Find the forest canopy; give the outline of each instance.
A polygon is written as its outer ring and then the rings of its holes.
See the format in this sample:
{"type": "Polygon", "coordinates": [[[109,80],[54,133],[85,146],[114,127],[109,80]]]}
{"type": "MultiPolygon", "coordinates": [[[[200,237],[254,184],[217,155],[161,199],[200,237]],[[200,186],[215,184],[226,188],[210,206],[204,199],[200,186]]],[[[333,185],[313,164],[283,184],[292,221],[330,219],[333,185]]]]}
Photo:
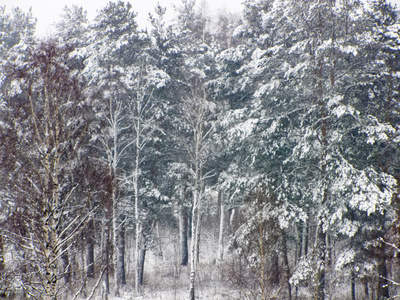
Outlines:
{"type": "Polygon", "coordinates": [[[242,14],[221,13],[212,16],[193,0],[184,0],[176,6],[176,17],[171,23],[165,20],[166,9],[158,4],[150,15],[151,29],[141,29],[136,22],[135,5],[128,2],[111,2],[99,9],[95,20],[89,21],[83,7],[66,6],[53,38],[35,38],[35,17],[15,7],[10,13],[0,7],[0,296],[18,299],[172,299],[346,299],[392,299],[400,295],[400,159],[400,25],[397,9],[385,0],[244,0],[242,14]]]}

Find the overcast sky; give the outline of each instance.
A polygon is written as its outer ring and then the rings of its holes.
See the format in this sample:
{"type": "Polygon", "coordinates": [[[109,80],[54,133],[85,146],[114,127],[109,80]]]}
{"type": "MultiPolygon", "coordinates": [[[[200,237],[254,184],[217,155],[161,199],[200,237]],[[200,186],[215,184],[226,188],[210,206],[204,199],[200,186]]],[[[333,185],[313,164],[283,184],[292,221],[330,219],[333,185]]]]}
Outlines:
{"type": "MultiPolygon", "coordinates": [[[[75,4],[84,8],[87,12],[90,20],[95,17],[97,9],[104,7],[110,0],[42,0],[0,0],[0,5],[6,5],[7,11],[13,7],[21,7],[25,12],[32,6],[33,14],[38,20],[37,25],[37,32],[39,36],[49,36],[53,30],[50,25],[57,21],[65,5],[70,5],[75,4]]],[[[153,11],[157,2],[166,7],[167,7],[167,11],[173,12],[173,4],[177,5],[181,3],[181,0],[129,0],[132,4],[133,8],[138,14],[138,21],[140,26],[147,26],[148,13],[153,11]]],[[[239,12],[242,8],[241,4],[244,0],[207,0],[208,6],[211,12],[216,12],[219,10],[225,10],[233,12],[239,12]]],[[[389,1],[400,7],[400,0],[391,0],[389,1]]],[[[201,0],[196,1],[200,4],[201,0]]]]}
{"type": "MultiPolygon", "coordinates": [[[[89,20],[92,20],[96,15],[96,11],[100,8],[104,7],[111,0],[86,0],[82,1],[76,0],[0,0],[0,5],[6,5],[7,10],[17,6],[26,11],[32,6],[33,15],[38,19],[37,26],[37,31],[39,36],[49,36],[53,30],[50,25],[57,21],[65,5],[69,6],[73,4],[81,6],[87,11],[89,20]]],[[[173,5],[177,5],[182,2],[179,0],[125,0],[131,3],[134,11],[138,13],[138,21],[140,26],[147,26],[148,12],[153,12],[157,2],[166,7],[171,14],[174,10],[173,5]]],[[[214,12],[222,9],[233,12],[237,12],[241,10],[243,0],[208,0],[207,4],[210,10],[214,12]]],[[[201,0],[196,1],[200,4],[201,0]]]]}

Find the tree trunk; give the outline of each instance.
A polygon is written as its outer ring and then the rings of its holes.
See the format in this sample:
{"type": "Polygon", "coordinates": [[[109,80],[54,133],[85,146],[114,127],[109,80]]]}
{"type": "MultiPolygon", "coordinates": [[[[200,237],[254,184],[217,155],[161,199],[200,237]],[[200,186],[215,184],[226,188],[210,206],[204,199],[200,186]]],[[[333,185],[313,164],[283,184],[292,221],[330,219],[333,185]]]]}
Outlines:
{"type": "Polygon", "coordinates": [[[141,288],[141,257],[140,259],[141,253],[142,243],[143,236],[142,227],[138,220],[137,219],[136,231],[135,252],[135,290],[138,295],[141,291],[140,286],[141,288]]]}
{"type": "Polygon", "coordinates": [[[192,223],[191,228],[192,232],[191,237],[192,235],[191,242],[191,262],[190,279],[189,300],[195,300],[195,284],[197,265],[197,251],[199,243],[197,238],[200,225],[200,219],[199,215],[200,211],[200,196],[198,191],[194,191],[194,198],[192,212],[192,223]]]}
{"type": "Polygon", "coordinates": [[[288,295],[288,300],[291,300],[292,298],[292,294],[290,282],[289,283],[290,277],[290,271],[288,255],[287,246],[287,241],[286,234],[282,229],[282,245],[283,259],[285,276],[285,280],[287,285],[288,295]]]}
{"type": "Polygon", "coordinates": [[[355,283],[356,279],[356,275],[354,269],[355,265],[354,262],[352,267],[351,274],[351,298],[352,300],[356,300],[356,287],[355,283]]]}
{"type": "MultiPolygon", "coordinates": [[[[0,277],[1,275],[5,269],[4,252],[4,247],[3,238],[1,234],[0,235],[0,277]]],[[[0,297],[4,297],[5,295],[3,291],[3,286],[1,286],[1,280],[0,282],[0,297]]]]}
{"type": "Polygon", "coordinates": [[[219,199],[220,205],[220,222],[218,248],[218,261],[221,262],[223,261],[224,247],[223,235],[224,233],[225,213],[225,206],[223,202],[223,199],[221,199],[221,192],[219,192],[218,196],[220,200],[219,199]]]}
{"type": "Polygon", "coordinates": [[[318,225],[317,242],[317,248],[318,266],[316,284],[316,292],[315,299],[318,300],[324,300],[325,298],[325,270],[326,248],[326,234],[323,230],[323,222],[324,221],[320,220],[320,224],[318,225]]]}
{"type": "Polygon", "coordinates": [[[303,236],[303,232],[304,222],[302,221],[300,221],[298,225],[296,227],[296,249],[295,262],[296,266],[303,254],[302,252],[303,236]]]}
{"type": "Polygon", "coordinates": [[[303,256],[307,256],[308,255],[308,251],[309,233],[309,225],[308,220],[307,220],[303,222],[303,225],[302,230],[303,228],[302,235],[302,251],[301,251],[303,256]]]}
{"type": "Polygon", "coordinates": [[[279,259],[278,252],[274,250],[271,259],[271,266],[270,281],[272,285],[278,286],[280,283],[280,274],[279,259]]]}
{"type": "MultiPolygon", "coordinates": [[[[262,219],[260,219],[259,230],[258,243],[259,249],[260,269],[260,273],[259,284],[261,291],[261,300],[266,300],[266,279],[265,277],[266,273],[265,266],[266,262],[265,253],[265,247],[264,243],[265,233],[262,219]]],[[[279,272],[279,267],[275,269],[279,272]]],[[[272,274],[272,279],[275,275],[276,274],[272,274]]],[[[271,262],[272,266],[274,265],[274,262],[271,262]]],[[[273,258],[274,260],[274,256],[273,254],[273,258]]],[[[271,268],[274,269],[274,267],[271,268]]]]}
{"type": "Polygon", "coordinates": [[[377,260],[377,269],[379,278],[378,281],[378,295],[377,295],[379,300],[388,299],[389,297],[389,292],[387,276],[387,268],[385,254],[385,248],[384,244],[381,244],[379,248],[380,252],[379,254],[380,254],[377,260]]]}
{"type": "Polygon", "coordinates": [[[197,213],[196,230],[196,239],[195,237],[196,245],[196,250],[195,254],[196,258],[196,263],[199,263],[200,247],[201,229],[201,221],[202,217],[200,213],[200,212],[197,213]]]}
{"type": "Polygon", "coordinates": [[[187,239],[188,231],[188,225],[187,214],[186,210],[182,205],[179,209],[179,225],[180,239],[181,259],[181,265],[185,267],[188,263],[188,237],[187,239]]]}
{"type": "Polygon", "coordinates": [[[94,264],[94,220],[91,218],[88,223],[88,228],[87,237],[86,242],[87,240],[86,253],[86,276],[89,278],[94,278],[95,271],[94,264]]]}
{"type": "Polygon", "coordinates": [[[364,282],[364,297],[365,299],[369,299],[370,298],[369,291],[368,282],[366,279],[364,282]]]}
{"type": "Polygon", "coordinates": [[[118,264],[116,272],[118,273],[118,280],[120,284],[125,285],[126,284],[125,267],[125,227],[122,223],[118,232],[119,236],[118,253],[118,264]]]}
{"type": "Polygon", "coordinates": [[[109,280],[110,272],[110,225],[110,219],[107,219],[105,222],[104,236],[103,241],[103,249],[102,264],[105,268],[104,274],[103,277],[103,299],[108,299],[108,296],[110,292],[110,284],[109,280]]]}
{"type": "Polygon", "coordinates": [[[5,268],[4,253],[4,244],[2,235],[0,233],[0,274],[2,273],[5,268]]]}
{"type": "MultiPolygon", "coordinates": [[[[133,176],[134,180],[133,184],[134,188],[135,206],[135,225],[136,229],[135,260],[135,290],[137,294],[140,294],[140,288],[141,284],[140,275],[140,250],[142,242],[143,236],[143,225],[139,215],[140,204],[139,201],[139,171],[141,143],[140,139],[141,129],[141,119],[138,117],[136,121],[135,134],[136,142],[136,146],[135,167],[133,176]]],[[[141,112],[141,107],[139,102],[136,108],[139,116],[141,112]]]]}
{"type": "Polygon", "coordinates": [[[229,223],[231,228],[233,228],[234,223],[236,215],[236,210],[234,207],[231,211],[229,223]]]}
{"type": "Polygon", "coordinates": [[[121,284],[119,276],[118,265],[118,238],[119,236],[117,220],[118,221],[117,197],[116,192],[117,194],[117,183],[115,177],[115,168],[113,165],[111,169],[112,187],[111,212],[111,220],[112,232],[111,247],[110,252],[112,259],[112,266],[114,277],[114,284],[115,286],[114,293],[116,297],[120,297],[120,288],[121,284]]]}
{"type": "Polygon", "coordinates": [[[147,242],[146,241],[146,236],[144,235],[142,235],[142,244],[140,249],[139,262],[139,282],[140,286],[143,285],[144,270],[145,260],[147,242]]]}
{"type": "MultiPolygon", "coordinates": [[[[43,251],[45,262],[45,272],[46,272],[44,280],[45,297],[43,298],[46,300],[56,300],[57,298],[56,292],[57,278],[57,270],[58,266],[57,263],[58,259],[57,242],[57,233],[55,228],[56,226],[54,217],[53,213],[55,214],[50,204],[46,205],[46,214],[45,218],[46,222],[43,224],[44,238],[44,247],[43,251]]],[[[53,202],[49,199],[47,199],[47,203],[53,202]]]]}

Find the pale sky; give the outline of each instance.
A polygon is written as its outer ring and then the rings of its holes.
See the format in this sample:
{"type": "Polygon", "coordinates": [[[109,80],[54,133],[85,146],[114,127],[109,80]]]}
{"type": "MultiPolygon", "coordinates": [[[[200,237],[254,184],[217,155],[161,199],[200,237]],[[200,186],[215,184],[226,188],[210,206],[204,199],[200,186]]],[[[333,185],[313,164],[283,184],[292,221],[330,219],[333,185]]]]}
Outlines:
{"type": "MultiPolygon", "coordinates": [[[[39,36],[49,36],[54,30],[51,25],[57,21],[62,12],[65,5],[69,6],[73,4],[83,7],[87,12],[89,20],[92,20],[96,15],[97,10],[104,7],[111,0],[26,0],[0,0],[0,5],[6,5],[7,11],[13,7],[19,7],[26,11],[31,7],[32,7],[33,14],[38,20],[36,29],[39,36]]],[[[125,2],[130,2],[134,11],[138,13],[137,21],[142,28],[148,25],[147,21],[149,12],[154,12],[154,8],[158,2],[163,6],[172,14],[174,10],[173,5],[178,5],[182,2],[179,0],[125,0],[125,2]]],[[[237,12],[241,11],[243,0],[207,0],[207,4],[211,12],[215,12],[219,10],[223,10],[233,12],[237,12]]],[[[197,4],[201,2],[201,0],[197,0],[197,4]]]]}
{"type": "MultiPolygon", "coordinates": [[[[96,11],[100,8],[104,7],[111,0],[24,0],[0,0],[0,5],[6,5],[7,11],[13,7],[19,7],[26,11],[32,6],[33,15],[38,19],[37,26],[37,34],[42,37],[51,35],[54,30],[50,25],[54,24],[59,18],[66,4],[69,6],[73,4],[81,6],[87,11],[89,20],[92,20],[96,15],[96,11]]],[[[173,5],[179,5],[182,0],[128,0],[132,5],[134,11],[138,13],[137,21],[141,27],[147,26],[148,13],[153,11],[158,1],[163,6],[167,7],[167,12],[174,13],[173,5]]],[[[210,11],[215,13],[219,10],[234,12],[240,12],[242,8],[241,4],[244,0],[206,0],[210,11]]],[[[396,4],[400,9],[400,0],[389,0],[391,3],[396,4]]],[[[200,3],[203,0],[199,0],[196,2],[200,3]]]]}

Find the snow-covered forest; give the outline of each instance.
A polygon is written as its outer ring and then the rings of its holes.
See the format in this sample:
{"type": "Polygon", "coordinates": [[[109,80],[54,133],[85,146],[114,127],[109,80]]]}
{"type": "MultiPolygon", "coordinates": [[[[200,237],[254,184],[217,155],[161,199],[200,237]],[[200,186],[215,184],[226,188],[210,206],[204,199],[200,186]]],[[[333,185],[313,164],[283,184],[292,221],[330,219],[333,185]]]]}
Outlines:
{"type": "Polygon", "coordinates": [[[242,15],[227,13],[211,15],[193,0],[182,0],[176,7],[176,18],[171,22],[165,22],[166,9],[159,5],[150,16],[151,28],[140,29],[135,20],[135,6],[119,1],[98,9],[98,16],[89,23],[84,9],[76,6],[66,7],[53,38],[42,39],[35,37],[35,19],[31,12],[16,8],[9,12],[0,8],[0,298],[49,300],[78,299],[249,299],[393,299],[400,296],[400,23],[395,8],[385,0],[244,0],[242,15]]]}

